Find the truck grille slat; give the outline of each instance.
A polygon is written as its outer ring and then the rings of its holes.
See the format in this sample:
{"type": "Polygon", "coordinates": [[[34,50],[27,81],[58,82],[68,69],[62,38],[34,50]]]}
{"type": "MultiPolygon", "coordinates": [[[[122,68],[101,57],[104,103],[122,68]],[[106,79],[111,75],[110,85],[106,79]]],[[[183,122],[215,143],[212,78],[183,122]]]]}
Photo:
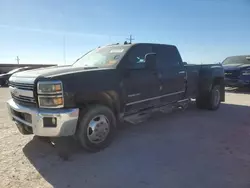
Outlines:
{"type": "Polygon", "coordinates": [[[20,89],[29,90],[33,90],[34,86],[34,84],[30,84],[18,83],[10,82],[9,85],[10,86],[20,89]]]}
{"type": "Polygon", "coordinates": [[[26,97],[22,96],[17,97],[12,94],[12,98],[14,99],[22,102],[33,103],[35,104],[37,102],[33,99],[35,98],[26,97]]]}
{"type": "MultiPolygon", "coordinates": [[[[19,95],[15,95],[14,93],[11,93],[11,95],[14,101],[19,104],[26,106],[32,107],[36,107],[37,105],[37,103],[34,97],[31,97],[31,95],[27,96],[25,96],[20,93],[19,95]]],[[[10,82],[9,85],[10,87],[22,90],[27,90],[25,91],[33,92],[34,88],[34,84],[19,83],[15,82],[10,82]]],[[[25,94],[24,92],[23,94],[25,94]]]]}

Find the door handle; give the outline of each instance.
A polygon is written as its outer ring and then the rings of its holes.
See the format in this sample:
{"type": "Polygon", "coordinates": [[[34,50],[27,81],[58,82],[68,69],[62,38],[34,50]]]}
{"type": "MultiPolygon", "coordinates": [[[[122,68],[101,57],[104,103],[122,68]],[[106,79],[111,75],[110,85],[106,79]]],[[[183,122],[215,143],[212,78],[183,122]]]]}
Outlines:
{"type": "Polygon", "coordinates": [[[187,72],[184,71],[179,71],[179,74],[183,74],[187,72]]]}

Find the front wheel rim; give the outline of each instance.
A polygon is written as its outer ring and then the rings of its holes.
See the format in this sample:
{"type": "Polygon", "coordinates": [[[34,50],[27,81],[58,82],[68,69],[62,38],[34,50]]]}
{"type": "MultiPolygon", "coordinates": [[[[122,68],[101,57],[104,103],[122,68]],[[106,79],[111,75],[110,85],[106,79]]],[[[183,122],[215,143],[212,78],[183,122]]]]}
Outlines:
{"type": "Polygon", "coordinates": [[[110,123],[107,117],[103,115],[98,115],[91,119],[91,120],[88,125],[87,130],[87,135],[88,139],[91,143],[98,144],[104,141],[107,137],[109,133],[110,129],[110,123]]]}

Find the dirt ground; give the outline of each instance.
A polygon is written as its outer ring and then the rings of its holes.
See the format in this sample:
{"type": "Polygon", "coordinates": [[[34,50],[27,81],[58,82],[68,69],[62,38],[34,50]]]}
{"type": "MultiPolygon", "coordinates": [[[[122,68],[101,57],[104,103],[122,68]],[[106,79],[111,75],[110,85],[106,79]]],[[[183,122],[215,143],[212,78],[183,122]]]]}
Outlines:
{"type": "Polygon", "coordinates": [[[198,110],[192,105],[187,111],[162,115],[147,122],[134,126],[129,126],[119,131],[113,144],[105,150],[92,154],[83,151],[71,141],[71,155],[69,160],[65,161],[59,157],[57,149],[30,136],[24,136],[20,134],[14,124],[8,119],[5,102],[10,98],[7,88],[0,88],[0,188],[17,187],[21,188],[32,187],[44,187],[75,188],[79,187],[94,188],[100,187],[121,188],[138,188],[143,187],[168,188],[246,188],[250,186],[250,95],[246,93],[232,92],[226,94],[226,102],[222,104],[220,109],[215,112],[198,110]]]}

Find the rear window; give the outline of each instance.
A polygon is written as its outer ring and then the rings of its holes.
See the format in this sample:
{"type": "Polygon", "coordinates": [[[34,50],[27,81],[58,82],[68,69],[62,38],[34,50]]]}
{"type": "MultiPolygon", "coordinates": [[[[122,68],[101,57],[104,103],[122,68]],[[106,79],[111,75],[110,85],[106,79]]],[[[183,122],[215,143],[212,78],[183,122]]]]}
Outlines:
{"type": "Polygon", "coordinates": [[[248,56],[235,56],[226,58],[222,63],[223,64],[250,64],[250,55],[248,56]]]}

